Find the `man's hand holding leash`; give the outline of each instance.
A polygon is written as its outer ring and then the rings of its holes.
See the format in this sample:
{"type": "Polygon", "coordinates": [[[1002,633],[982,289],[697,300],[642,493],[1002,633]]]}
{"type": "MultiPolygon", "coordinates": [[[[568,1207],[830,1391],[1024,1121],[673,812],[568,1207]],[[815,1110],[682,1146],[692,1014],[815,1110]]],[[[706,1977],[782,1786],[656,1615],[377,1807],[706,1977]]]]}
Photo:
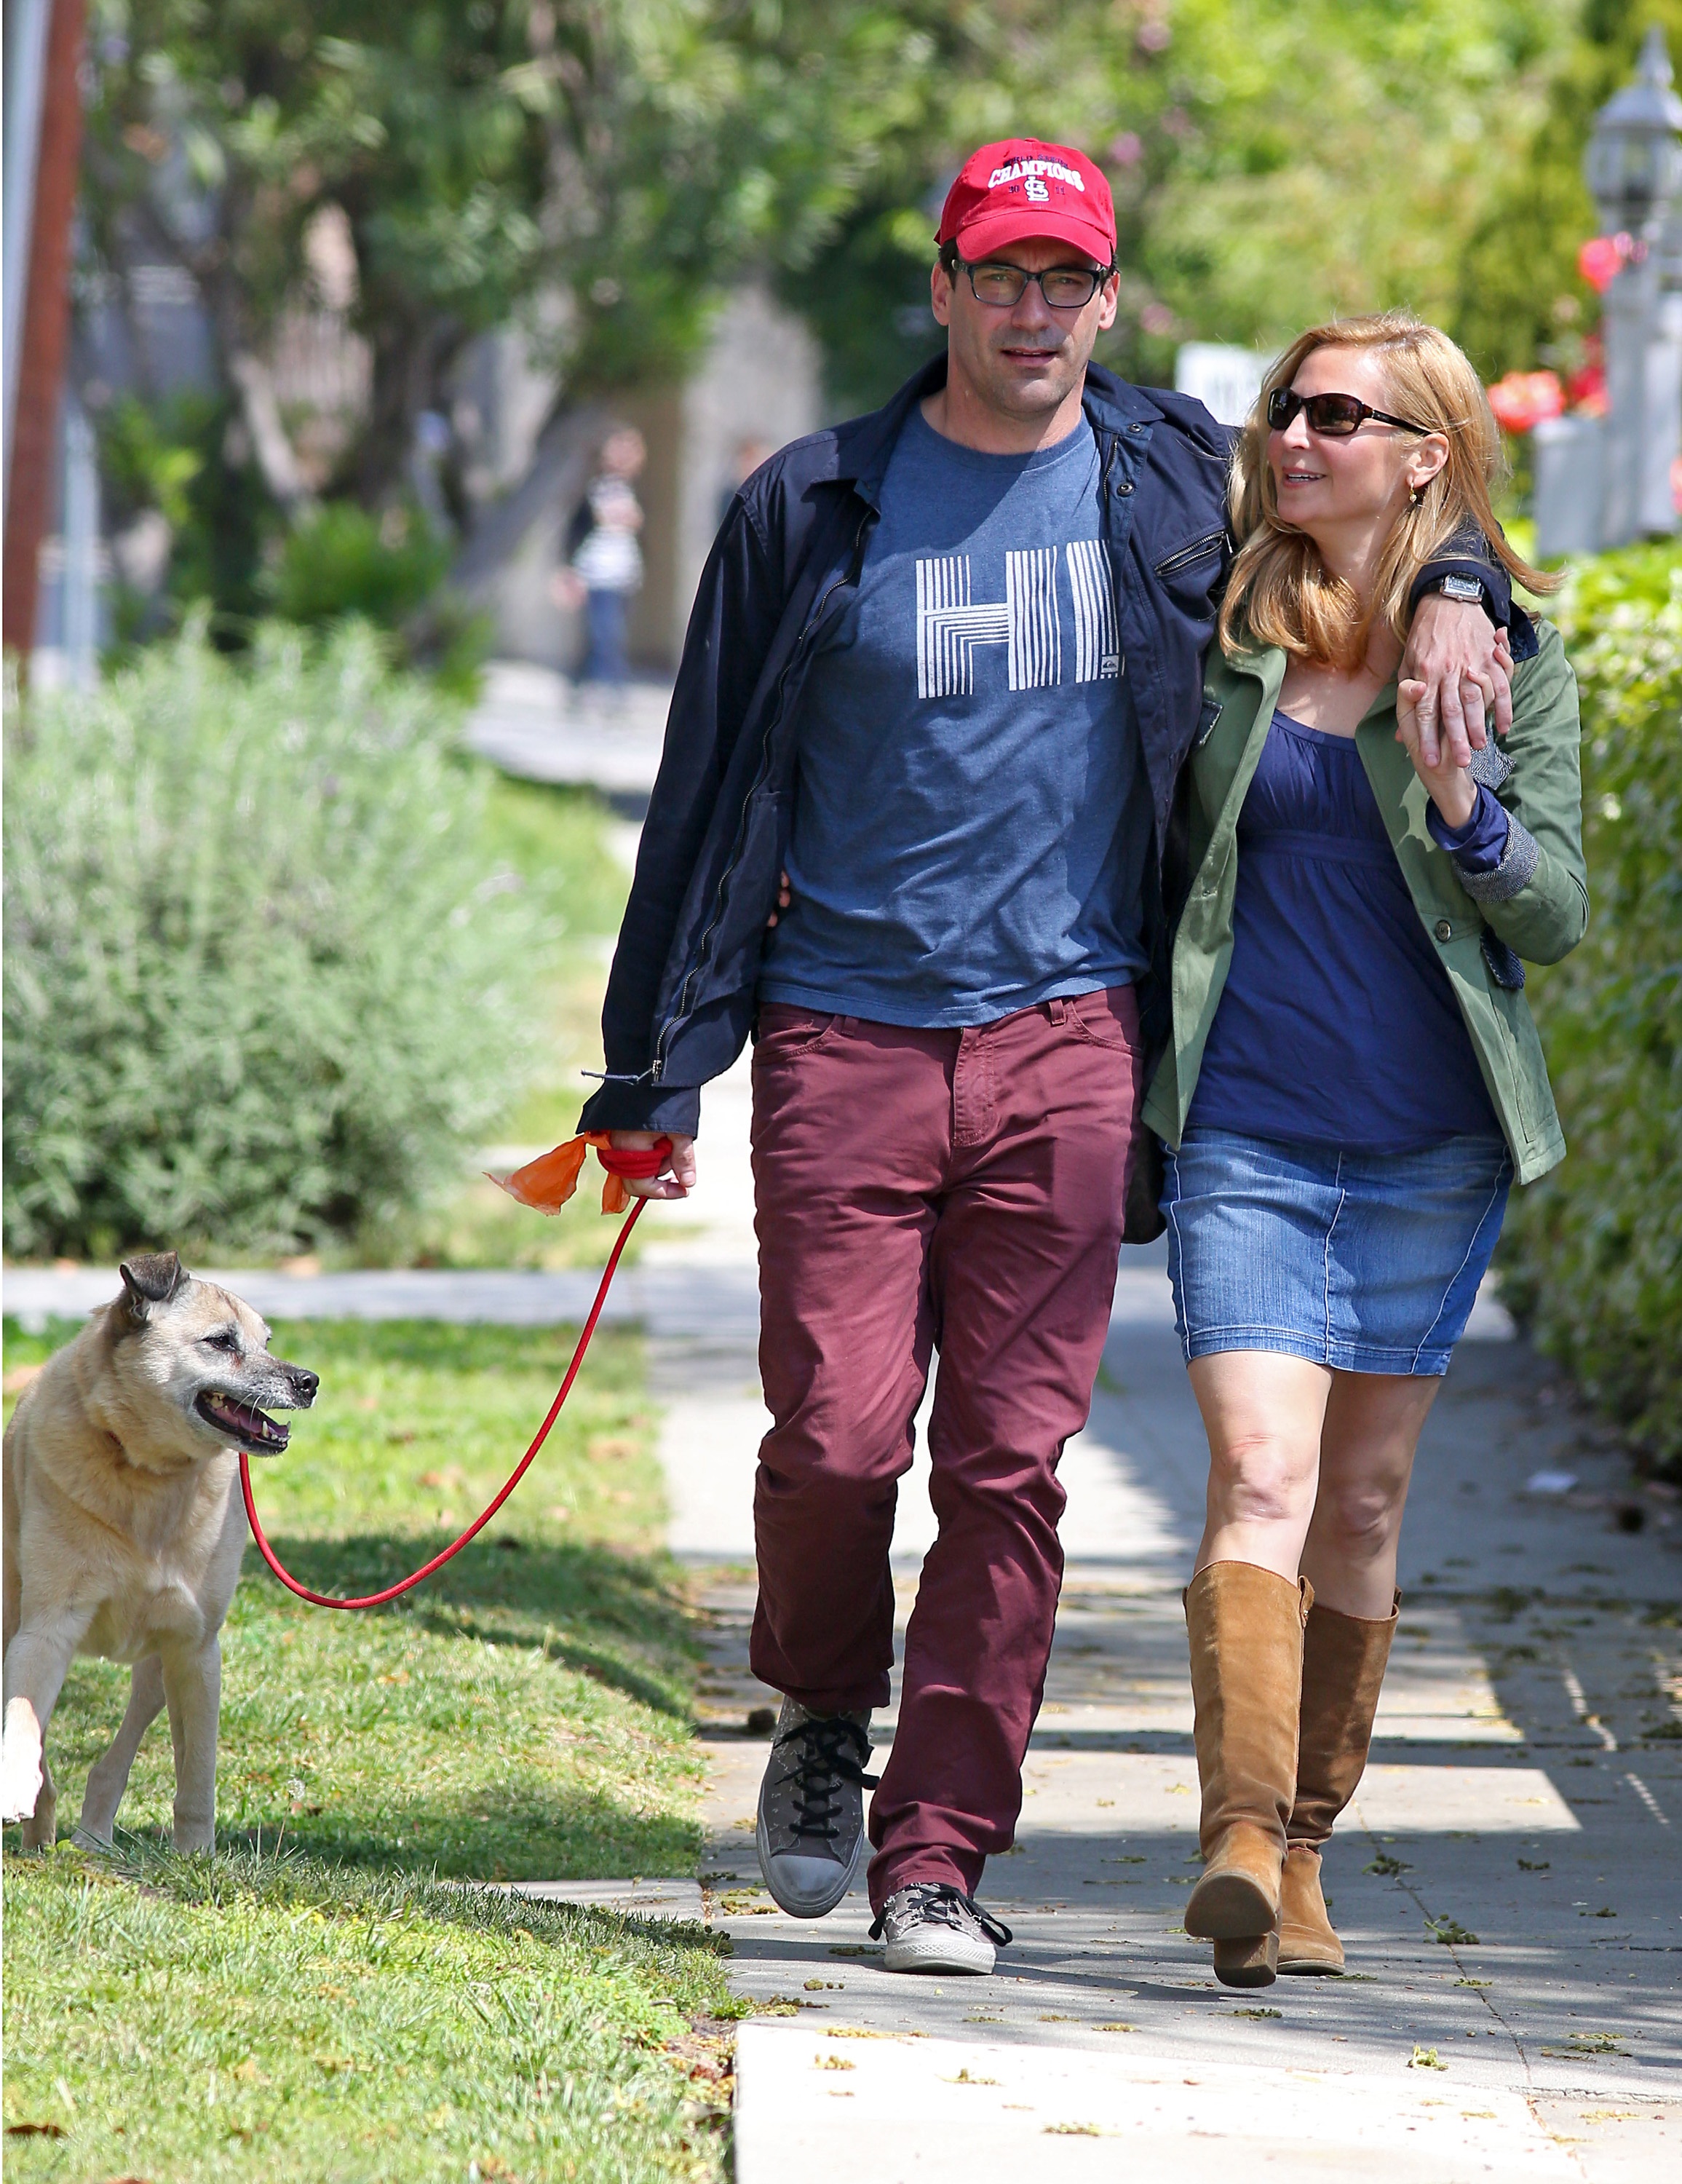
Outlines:
{"type": "Polygon", "coordinates": [[[651,1178],[623,1178],[624,1189],[631,1196],[664,1201],[685,1199],[696,1184],[697,1174],[693,1138],[673,1132],[616,1130],[609,1134],[615,1150],[648,1150],[665,1139],[671,1147],[658,1174],[651,1178]]]}

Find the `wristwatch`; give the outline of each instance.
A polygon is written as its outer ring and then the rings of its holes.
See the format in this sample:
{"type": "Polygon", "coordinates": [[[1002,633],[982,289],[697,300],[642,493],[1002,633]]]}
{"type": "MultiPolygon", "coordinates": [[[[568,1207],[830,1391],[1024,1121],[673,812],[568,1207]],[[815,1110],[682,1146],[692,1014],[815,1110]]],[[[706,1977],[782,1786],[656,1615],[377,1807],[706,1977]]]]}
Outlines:
{"type": "Polygon", "coordinates": [[[1476,577],[1450,572],[1424,588],[1425,593],[1434,593],[1463,603],[1482,604],[1486,601],[1485,588],[1476,577]]]}

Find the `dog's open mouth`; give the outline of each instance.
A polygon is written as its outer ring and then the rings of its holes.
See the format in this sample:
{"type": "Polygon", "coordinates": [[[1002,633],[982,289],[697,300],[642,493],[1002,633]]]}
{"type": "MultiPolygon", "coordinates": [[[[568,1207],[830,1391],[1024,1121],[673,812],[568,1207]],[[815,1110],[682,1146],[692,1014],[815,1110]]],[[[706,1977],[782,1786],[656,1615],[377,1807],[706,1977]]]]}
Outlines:
{"type": "Polygon", "coordinates": [[[218,1390],[204,1390],[198,1396],[196,1407],[206,1422],[231,1436],[248,1450],[259,1452],[280,1452],[287,1449],[290,1428],[272,1419],[259,1410],[218,1390]]]}

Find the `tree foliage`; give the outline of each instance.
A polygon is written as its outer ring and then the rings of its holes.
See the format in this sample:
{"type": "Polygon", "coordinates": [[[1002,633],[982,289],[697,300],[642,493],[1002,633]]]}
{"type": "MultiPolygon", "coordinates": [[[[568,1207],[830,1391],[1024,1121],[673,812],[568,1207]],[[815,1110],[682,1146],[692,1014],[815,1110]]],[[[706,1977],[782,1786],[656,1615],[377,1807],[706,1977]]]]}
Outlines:
{"type": "MultiPolygon", "coordinates": [[[[382,505],[399,492],[420,411],[443,408],[463,351],[485,329],[520,322],[578,393],[680,374],[720,298],[744,267],[770,268],[822,338],[836,409],[877,401],[938,342],[927,307],[932,237],[943,193],[964,153],[979,142],[1022,133],[1079,143],[1106,167],[1118,205],[1122,310],[1103,360],[1146,382],[1168,377],[1178,343],[1193,337],[1276,347],[1306,323],[1339,313],[1404,303],[1455,330],[1487,373],[1562,356],[1593,320],[1574,253],[1594,224],[1579,167],[1594,109],[1627,72],[1646,20],[1667,21],[1682,53],[1682,0],[96,0],[86,198],[94,254],[109,268],[149,251],[187,269],[211,312],[224,404],[249,398],[242,366],[309,282],[306,237],[325,208],[347,219],[359,278],[352,317],[372,350],[372,410],[330,488],[382,505]]],[[[198,499],[226,504],[214,480],[227,437],[206,443],[198,499]]]]}
{"type": "Polygon", "coordinates": [[[1072,8],[1051,0],[1000,0],[984,9],[927,8],[922,27],[938,53],[927,105],[908,128],[886,131],[868,182],[823,248],[784,285],[823,334],[838,399],[877,400],[899,374],[934,344],[926,306],[931,239],[942,196],[963,153],[977,142],[1022,132],[1079,144],[1106,167],[1116,198],[1122,280],[1120,320],[1100,354],[1130,376],[1161,382],[1187,337],[1277,347],[1306,324],[1338,314],[1403,303],[1449,324],[1460,307],[1462,255],[1546,114],[1551,81],[1571,53],[1577,0],[1517,0],[1499,10],[1468,0],[1133,0],[1072,8]]]}
{"type": "Polygon", "coordinates": [[[562,295],[565,309],[543,322],[576,387],[670,376],[695,348],[721,284],[749,259],[798,262],[850,199],[878,137],[916,106],[927,41],[898,10],[844,0],[418,0],[398,8],[371,0],[95,0],[86,201],[94,250],[108,269],[144,254],[184,267],[206,302],[225,386],[307,283],[306,233],[323,206],[348,216],[359,276],[353,320],[373,350],[372,415],[346,464],[344,483],[376,499],[400,479],[420,412],[443,401],[452,367],[474,335],[529,314],[538,297],[562,295]]]}

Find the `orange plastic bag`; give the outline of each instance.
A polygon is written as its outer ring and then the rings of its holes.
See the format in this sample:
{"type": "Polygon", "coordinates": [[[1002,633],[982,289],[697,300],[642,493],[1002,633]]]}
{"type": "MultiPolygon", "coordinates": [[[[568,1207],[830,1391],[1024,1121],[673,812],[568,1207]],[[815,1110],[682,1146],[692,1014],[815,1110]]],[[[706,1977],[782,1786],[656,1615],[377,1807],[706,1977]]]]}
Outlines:
{"type": "MultiPolygon", "coordinates": [[[[519,1168],[506,1178],[492,1176],[488,1178],[521,1204],[549,1216],[557,1213],[576,1192],[588,1147],[610,1148],[610,1138],[607,1133],[592,1132],[575,1137],[519,1168]]],[[[600,1210],[607,1216],[626,1212],[632,1200],[622,1177],[605,1174],[600,1210]]]]}

